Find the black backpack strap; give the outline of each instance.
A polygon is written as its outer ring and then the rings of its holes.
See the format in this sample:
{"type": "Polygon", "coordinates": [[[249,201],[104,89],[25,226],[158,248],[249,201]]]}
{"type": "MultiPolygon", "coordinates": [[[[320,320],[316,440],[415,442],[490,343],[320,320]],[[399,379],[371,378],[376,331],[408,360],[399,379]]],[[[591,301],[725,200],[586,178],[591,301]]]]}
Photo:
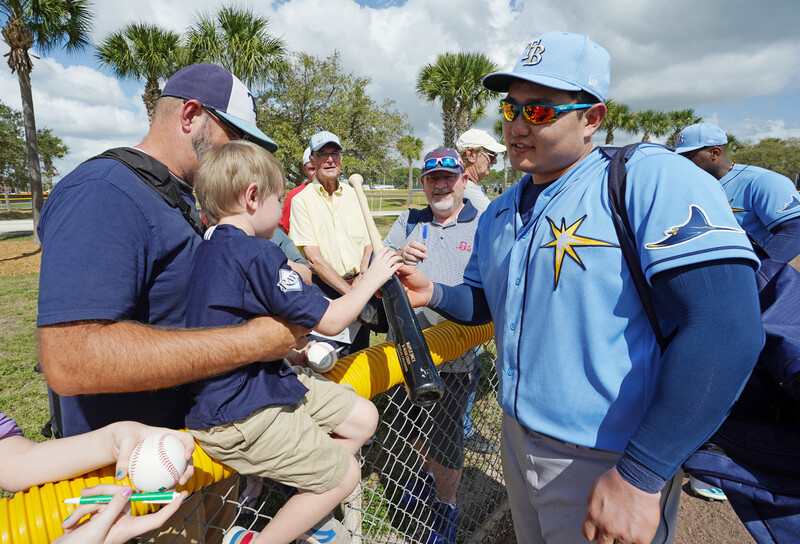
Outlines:
{"type": "Polygon", "coordinates": [[[629,218],[625,201],[627,171],[626,162],[640,144],[635,143],[619,148],[604,147],[600,150],[611,159],[608,172],[608,184],[609,200],[612,216],[620,247],[631,276],[662,353],[666,350],[671,338],[665,338],[659,325],[652,295],[652,290],[647,282],[641,267],[637,252],[631,243],[635,237],[629,218]]]}
{"type": "Polygon", "coordinates": [[[195,209],[182,198],[179,183],[169,171],[165,165],[141,151],[131,148],[115,148],[106,151],[88,160],[105,158],[115,160],[123,164],[154,190],[173,208],[178,208],[188,223],[200,236],[204,235],[206,229],[195,209]]]}

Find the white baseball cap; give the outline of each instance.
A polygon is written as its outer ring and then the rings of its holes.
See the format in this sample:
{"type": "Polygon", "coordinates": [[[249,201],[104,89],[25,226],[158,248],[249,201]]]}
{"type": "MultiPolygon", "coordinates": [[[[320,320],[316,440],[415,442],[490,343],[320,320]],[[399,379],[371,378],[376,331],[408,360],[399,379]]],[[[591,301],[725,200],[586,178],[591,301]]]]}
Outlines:
{"type": "Polygon", "coordinates": [[[487,131],[478,129],[470,129],[463,133],[458,139],[456,143],[456,149],[461,152],[468,148],[484,148],[494,153],[502,153],[506,151],[506,146],[496,141],[487,131]]]}
{"type": "Polygon", "coordinates": [[[303,166],[308,163],[311,162],[311,152],[310,147],[306,147],[303,154],[302,164],[303,166]]]}

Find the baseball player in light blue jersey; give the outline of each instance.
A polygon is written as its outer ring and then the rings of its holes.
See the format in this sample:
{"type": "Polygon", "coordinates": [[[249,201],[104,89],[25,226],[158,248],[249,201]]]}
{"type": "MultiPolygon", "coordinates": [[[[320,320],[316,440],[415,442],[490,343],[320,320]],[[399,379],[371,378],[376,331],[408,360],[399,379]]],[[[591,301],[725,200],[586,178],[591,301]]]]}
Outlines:
{"type": "Polygon", "coordinates": [[[681,154],[718,179],[724,190],[735,217],[743,229],[771,258],[784,262],[790,262],[800,254],[800,195],[790,179],[780,174],[760,167],[736,164],[727,155],[728,137],[718,126],[708,123],[698,123],[682,129],[676,141],[676,152],[681,154]]]}
{"type": "Polygon", "coordinates": [[[657,146],[643,145],[629,158],[625,203],[635,235],[634,245],[649,285],[662,329],[675,332],[662,355],[622,256],[611,217],[607,187],[609,157],[591,141],[604,116],[610,78],[609,53],[583,35],[551,31],[527,43],[513,71],[490,74],[484,80],[484,87],[509,94],[502,100],[504,136],[512,166],[528,174],[517,185],[493,201],[481,217],[463,284],[449,287],[430,282],[418,271],[405,267],[400,272],[414,305],[426,305],[463,323],[494,321],[500,383],[499,401],[504,411],[501,447],[505,480],[519,543],[571,544],[579,541],[642,543],[673,541],[682,478],[680,464],[715,431],[738,396],[757,359],[764,338],[753,271],[759,264],[715,180],[677,155],[657,146]]]}

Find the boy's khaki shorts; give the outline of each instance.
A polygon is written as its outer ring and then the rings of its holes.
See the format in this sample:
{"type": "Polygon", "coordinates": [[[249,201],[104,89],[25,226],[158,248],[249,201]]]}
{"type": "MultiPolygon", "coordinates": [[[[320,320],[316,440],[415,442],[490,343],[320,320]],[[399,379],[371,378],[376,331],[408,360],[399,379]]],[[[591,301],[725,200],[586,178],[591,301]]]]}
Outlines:
{"type": "Polygon", "coordinates": [[[189,430],[210,456],[242,474],[259,475],[296,488],[302,492],[322,493],[331,489],[343,481],[349,469],[351,455],[328,434],[347,418],[355,407],[357,396],[352,386],[336,384],[309,369],[295,366],[300,381],[309,390],[299,403],[288,406],[271,406],[258,410],[245,419],[204,430],[189,430]]]}

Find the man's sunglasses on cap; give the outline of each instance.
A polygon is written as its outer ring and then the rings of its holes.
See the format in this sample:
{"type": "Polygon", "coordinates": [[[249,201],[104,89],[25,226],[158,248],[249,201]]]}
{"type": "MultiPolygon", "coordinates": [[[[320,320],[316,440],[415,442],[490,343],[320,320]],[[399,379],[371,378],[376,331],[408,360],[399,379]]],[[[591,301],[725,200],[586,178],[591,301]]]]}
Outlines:
{"type": "Polygon", "coordinates": [[[240,128],[226,120],[224,117],[218,115],[216,111],[211,108],[204,106],[202,107],[213,117],[226,127],[234,134],[235,138],[241,140],[252,141],[249,134],[241,130],[240,128]]]}
{"type": "Polygon", "coordinates": [[[463,168],[456,158],[447,156],[443,157],[432,158],[425,161],[423,165],[423,171],[427,171],[431,169],[435,168],[439,166],[449,168],[456,168],[463,172],[463,168]]]}
{"type": "MultiPolygon", "coordinates": [[[[203,109],[211,116],[231,131],[234,135],[235,139],[250,141],[254,141],[249,137],[251,136],[238,127],[228,121],[223,117],[217,114],[217,112],[212,108],[200,104],[203,109]]],[[[186,104],[190,99],[183,99],[183,103],[186,104]]]]}
{"type": "Polygon", "coordinates": [[[544,104],[532,104],[520,105],[514,104],[504,99],[500,101],[504,117],[507,121],[512,122],[517,118],[520,112],[522,112],[524,119],[533,125],[555,122],[559,113],[575,110],[591,108],[594,104],[570,104],[557,106],[544,104]]]}

